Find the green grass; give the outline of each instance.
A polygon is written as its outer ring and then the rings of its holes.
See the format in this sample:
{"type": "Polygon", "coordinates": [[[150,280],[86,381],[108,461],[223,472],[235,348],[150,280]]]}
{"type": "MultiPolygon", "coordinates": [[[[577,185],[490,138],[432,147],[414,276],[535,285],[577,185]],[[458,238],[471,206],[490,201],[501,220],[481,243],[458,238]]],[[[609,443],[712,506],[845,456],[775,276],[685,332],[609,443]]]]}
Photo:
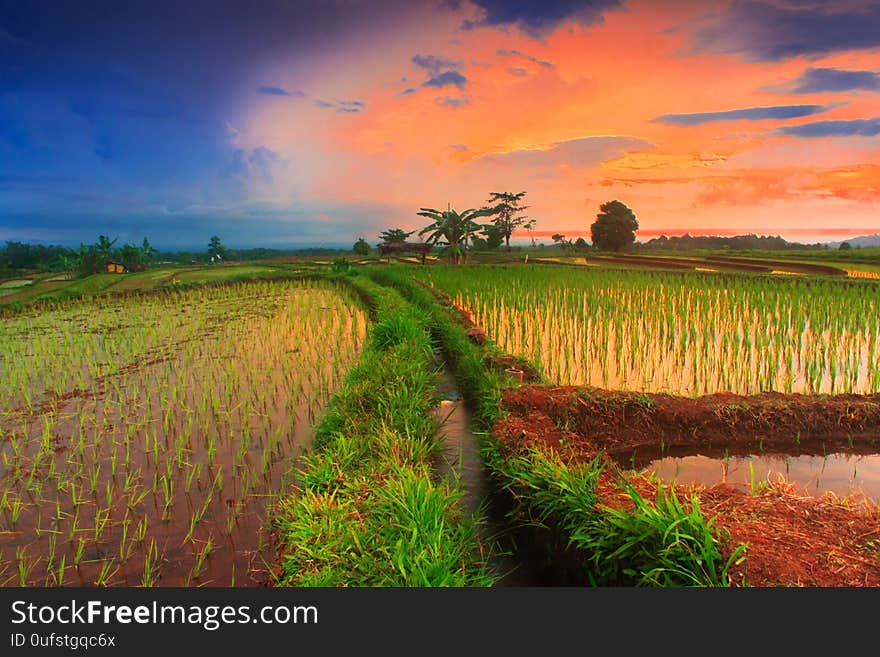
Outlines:
{"type": "Polygon", "coordinates": [[[512,525],[538,524],[558,533],[566,545],[574,550],[581,567],[580,582],[593,585],[668,586],[726,586],[728,569],[742,557],[742,547],[725,560],[719,550],[724,536],[702,512],[695,498],[683,503],[668,489],[658,488],[656,499],[646,500],[633,488],[620,481],[633,503],[631,509],[615,509],[601,503],[596,491],[596,484],[605,465],[598,458],[588,462],[567,462],[558,455],[534,449],[513,455],[506,452],[490,433],[491,424],[502,414],[499,404],[502,389],[509,381],[483,367],[484,352],[498,350],[490,341],[479,347],[467,339],[464,328],[452,321],[448,313],[428,290],[416,284],[398,269],[376,268],[369,273],[371,277],[397,289],[423,313],[453,367],[459,386],[475,409],[484,429],[481,453],[496,485],[513,499],[514,507],[510,520],[512,525]]]}
{"type": "Polygon", "coordinates": [[[279,584],[301,586],[489,586],[498,578],[489,569],[477,539],[477,521],[462,512],[460,490],[435,477],[430,458],[438,448],[438,421],[431,412],[438,400],[435,393],[437,363],[428,331],[401,296],[361,277],[344,279],[370,301],[377,320],[369,345],[332,402],[316,434],[316,449],[305,458],[297,479],[297,490],[284,499],[274,520],[278,531],[283,574],[279,584]]]}

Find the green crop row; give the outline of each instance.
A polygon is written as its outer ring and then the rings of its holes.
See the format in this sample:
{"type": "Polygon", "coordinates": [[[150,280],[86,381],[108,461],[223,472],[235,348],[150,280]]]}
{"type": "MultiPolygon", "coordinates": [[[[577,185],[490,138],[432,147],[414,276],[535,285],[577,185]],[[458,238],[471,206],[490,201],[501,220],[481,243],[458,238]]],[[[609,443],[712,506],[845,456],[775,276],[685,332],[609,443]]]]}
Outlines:
{"type": "Polygon", "coordinates": [[[471,313],[503,350],[538,364],[550,380],[563,385],[588,385],[605,388],[697,396],[722,391],[745,395],[770,390],[789,393],[867,393],[880,391],[880,285],[865,281],[663,272],[594,270],[582,267],[484,266],[419,268],[417,277],[446,291],[460,308],[471,313]]]}
{"type": "Polygon", "coordinates": [[[433,475],[431,456],[439,448],[438,421],[431,411],[438,401],[435,390],[438,366],[429,332],[420,315],[395,292],[362,277],[343,277],[372,308],[375,319],[367,345],[340,392],[333,399],[316,433],[316,449],[305,457],[293,491],[280,505],[274,521],[278,531],[281,569],[280,585],[313,586],[488,586],[496,580],[479,548],[476,521],[461,510],[461,491],[433,475]]]}
{"type": "Polygon", "coordinates": [[[574,583],[597,585],[727,586],[729,567],[741,557],[741,549],[726,559],[721,554],[722,535],[702,513],[696,498],[683,503],[673,494],[660,486],[655,500],[642,497],[633,487],[620,483],[632,502],[630,509],[616,509],[601,502],[595,487],[605,465],[600,459],[578,463],[567,462],[556,453],[535,449],[513,453],[491,435],[491,424],[503,414],[499,404],[503,388],[512,381],[487,370],[483,364],[486,351],[497,349],[489,342],[480,347],[469,340],[463,327],[454,321],[432,293],[397,270],[376,268],[370,276],[397,289],[421,311],[451,362],[459,384],[483,424],[482,454],[496,487],[512,498],[511,523],[516,526],[542,527],[561,540],[558,546],[544,539],[545,558],[557,559],[556,550],[573,550],[577,563],[574,583]]]}

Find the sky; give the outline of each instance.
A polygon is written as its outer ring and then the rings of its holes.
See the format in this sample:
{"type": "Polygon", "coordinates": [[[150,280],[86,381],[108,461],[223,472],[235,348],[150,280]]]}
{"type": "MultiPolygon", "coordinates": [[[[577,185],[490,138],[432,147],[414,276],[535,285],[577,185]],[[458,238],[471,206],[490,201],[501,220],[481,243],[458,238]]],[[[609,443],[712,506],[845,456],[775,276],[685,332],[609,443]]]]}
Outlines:
{"type": "Polygon", "coordinates": [[[230,247],[353,243],[359,236],[374,244],[386,228],[419,229],[426,221],[416,214],[421,207],[467,209],[485,206],[491,191],[524,192],[536,238],[548,242],[552,233],[587,237],[600,204],[617,198],[636,212],[640,241],[663,234],[777,235],[806,243],[880,232],[880,2],[840,0],[428,0],[77,1],[0,0],[0,239],[78,245],[102,234],[137,243],[146,235],[159,248],[202,248],[215,233],[230,247]]]}

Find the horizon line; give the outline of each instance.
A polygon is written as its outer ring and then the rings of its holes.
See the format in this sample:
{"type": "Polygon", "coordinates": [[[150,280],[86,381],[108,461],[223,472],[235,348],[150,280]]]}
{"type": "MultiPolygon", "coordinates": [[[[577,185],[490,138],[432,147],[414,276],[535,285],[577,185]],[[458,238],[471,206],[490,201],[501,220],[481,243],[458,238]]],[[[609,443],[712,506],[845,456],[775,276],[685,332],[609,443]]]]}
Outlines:
{"type": "MultiPolygon", "coordinates": [[[[785,234],[794,235],[831,236],[861,236],[880,235],[880,227],[872,228],[793,228],[785,229],[775,233],[765,230],[723,228],[715,229],[695,229],[679,228],[657,229],[642,229],[635,231],[637,236],[659,237],[664,235],[668,237],[681,236],[688,234],[692,236],[707,236],[728,237],[754,235],[761,237],[781,237],[785,234]]],[[[556,234],[561,234],[566,237],[591,237],[591,232],[587,230],[576,230],[563,232],[559,230],[535,230],[531,231],[517,230],[512,233],[512,237],[520,238],[539,237],[551,237],[556,234]]]]}

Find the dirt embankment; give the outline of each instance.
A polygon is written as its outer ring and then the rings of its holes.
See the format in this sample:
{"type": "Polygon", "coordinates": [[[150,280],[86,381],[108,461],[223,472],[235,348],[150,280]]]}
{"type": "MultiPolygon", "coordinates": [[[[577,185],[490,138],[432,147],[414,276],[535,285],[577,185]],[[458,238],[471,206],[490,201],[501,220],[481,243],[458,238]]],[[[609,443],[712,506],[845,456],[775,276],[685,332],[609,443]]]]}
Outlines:
{"type": "Polygon", "coordinates": [[[695,398],[680,397],[671,395],[609,391],[590,388],[524,386],[508,392],[504,401],[506,408],[523,417],[538,415],[578,437],[571,445],[593,452],[600,449],[612,453],[655,448],[659,449],[705,447],[727,448],[733,453],[757,449],[790,453],[824,453],[839,450],[874,452],[880,450],[880,394],[831,396],[771,393],[748,396],[721,393],[695,398]]]}
{"type": "MultiPolygon", "coordinates": [[[[570,460],[601,458],[607,464],[598,483],[601,503],[620,508],[631,504],[620,481],[624,476],[647,500],[656,496],[657,483],[633,472],[619,469],[608,454],[635,449],[660,449],[714,446],[732,451],[753,452],[759,440],[763,449],[791,454],[839,450],[880,452],[880,395],[835,397],[769,394],[746,397],[723,394],[694,399],[569,387],[524,386],[506,391],[502,404],[509,414],[494,425],[493,433],[511,454],[529,446],[556,451],[570,460]]],[[[739,544],[747,544],[745,560],[731,571],[732,585],[773,586],[880,586],[880,506],[855,499],[800,497],[790,485],[768,484],[753,495],[723,483],[713,487],[676,485],[676,493],[683,500],[695,495],[705,515],[727,534],[721,551],[728,557],[739,544]]]]}
{"type": "Polygon", "coordinates": [[[755,266],[776,270],[784,270],[798,273],[837,276],[847,276],[846,269],[825,265],[821,265],[784,260],[774,260],[754,259],[724,256],[710,256],[705,259],[710,262],[726,264],[726,265],[755,266]]]}
{"type": "Polygon", "coordinates": [[[713,268],[717,270],[762,273],[770,273],[781,271],[807,275],[848,276],[846,269],[831,266],[781,260],[771,260],[721,256],[709,256],[705,258],[693,258],[619,254],[615,255],[588,256],[589,260],[604,262],[681,270],[692,270],[704,268],[713,268]]]}

